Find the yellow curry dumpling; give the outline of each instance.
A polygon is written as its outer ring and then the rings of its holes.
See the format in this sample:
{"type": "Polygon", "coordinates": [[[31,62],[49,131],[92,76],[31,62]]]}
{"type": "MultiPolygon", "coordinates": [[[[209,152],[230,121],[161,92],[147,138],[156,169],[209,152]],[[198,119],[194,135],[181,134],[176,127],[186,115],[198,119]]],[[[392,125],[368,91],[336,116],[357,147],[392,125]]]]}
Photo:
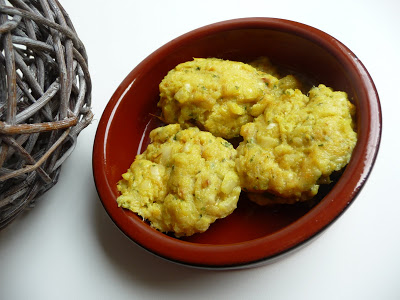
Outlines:
{"type": "Polygon", "coordinates": [[[117,186],[121,194],[117,199],[118,205],[131,210],[150,222],[151,226],[163,232],[173,232],[177,236],[188,236],[198,232],[204,232],[216,219],[226,217],[236,208],[238,199],[241,191],[239,178],[235,166],[236,151],[230,143],[223,139],[193,127],[183,130],[179,124],[174,124],[154,129],[150,134],[151,142],[142,154],[138,155],[117,186]]]}
{"type": "Polygon", "coordinates": [[[185,128],[192,126],[197,126],[204,130],[209,131],[214,135],[228,139],[239,136],[241,126],[253,120],[254,115],[251,111],[252,106],[271,93],[266,81],[278,81],[278,79],[268,74],[264,73],[245,63],[213,58],[197,58],[191,61],[180,64],[168,73],[160,84],[160,99],[158,106],[162,108],[162,117],[166,123],[179,123],[185,128]]]}
{"type": "MultiPolygon", "coordinates": [[[[348,100],[346,92],[336,92],[322,84],[311,89],[308,96],[303,94],[299,90],[288,89],[279,97],[272,98],[265,103],[265,110],[263,114],[241,128],[241,134],[244,139],[237,148],[238,156],[236,161],[242,187],[251,192],[269,192],[281,202],[290,203],[311,199],[317,193],[320,184],[329,182],[329,176],[335,171],[339,171],[348,164],[358,136],[354,130],[354,124],[355,106],[348,100]]],[[[272,200],[259,194],[250,194],[249,198],[260,204],[267,203],[272,200]]]]}

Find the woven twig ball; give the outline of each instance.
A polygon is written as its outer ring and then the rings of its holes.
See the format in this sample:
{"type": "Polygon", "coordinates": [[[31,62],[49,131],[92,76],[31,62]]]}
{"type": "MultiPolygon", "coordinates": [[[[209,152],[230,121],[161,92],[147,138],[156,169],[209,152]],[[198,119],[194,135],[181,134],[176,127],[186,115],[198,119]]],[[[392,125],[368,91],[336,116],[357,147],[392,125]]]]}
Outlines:
{"type": "Polygon", "coordinates": [[[61,165],[74,149],[78,134],[92,121],[91,102],[91,82],[87,64],[87,56],[84,46],[78,37],[68,15],[57,0],[0,0],[0,228],[6,227],[21,211],[33,206],[35,199],[57,183],[61,165]]]}

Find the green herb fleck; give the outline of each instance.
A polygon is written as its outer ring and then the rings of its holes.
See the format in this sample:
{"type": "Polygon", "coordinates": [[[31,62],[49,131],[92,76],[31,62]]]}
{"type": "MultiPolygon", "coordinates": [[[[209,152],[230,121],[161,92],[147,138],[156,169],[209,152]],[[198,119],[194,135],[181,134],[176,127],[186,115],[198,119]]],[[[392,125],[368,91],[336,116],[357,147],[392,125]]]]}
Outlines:
{"type": "Polygon", "coordinates": [[[231,147],[231,145],[228,141],[225,141],[221,143],[226,147],[231,147]]]}

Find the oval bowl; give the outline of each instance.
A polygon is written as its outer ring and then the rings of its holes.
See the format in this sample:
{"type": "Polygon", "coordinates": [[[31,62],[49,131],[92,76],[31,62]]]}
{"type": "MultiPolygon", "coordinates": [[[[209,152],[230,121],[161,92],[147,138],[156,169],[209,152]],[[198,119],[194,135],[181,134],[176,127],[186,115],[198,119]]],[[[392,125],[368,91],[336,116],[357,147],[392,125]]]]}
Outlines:
{"type": "Polygon", "coordinates": [[[96,187],[103,206],[116,225],[133,241],[152,253],[171,261],[190,266],[217,269],[238,268],[258,265],[282,256],[311,240],[336,220],[356,198],[366,181],[373,167],[380,144],[382,118],[378,94],[369,73],[357,57],[343,44],[331,36],[315,28],[289,20],[269,18],[245,18],[220,22],[196,29],[169,42],[151,54],[132,70],[117,89],[107,105],[100,120],[95,138],[93,152],[93,171],[96,187]],[[155,116],[160,112],[156,109],[159,98],[158,85],[166,74],[178,64],[190,60],[194,57],[215,57],[246,62],[260,56],[268,56],[272,62],[286,69],[303,75],[318,83],[322,83],[336,90],[346,91],[357,109],[357,121],[358,141],[353,153],[351,160],[337,181],[319,194],[319,200],[313,205],[302,205],[274,207],[259,207],[253,204],[242,195],[233,214],[212,224],[207,232],[181,239],[156,231],[137,215],[118,206],[116,200],[118,193],[116,185],[137,154],[143,151],[149,142],[148,132],[161,124],[155,116]]]}

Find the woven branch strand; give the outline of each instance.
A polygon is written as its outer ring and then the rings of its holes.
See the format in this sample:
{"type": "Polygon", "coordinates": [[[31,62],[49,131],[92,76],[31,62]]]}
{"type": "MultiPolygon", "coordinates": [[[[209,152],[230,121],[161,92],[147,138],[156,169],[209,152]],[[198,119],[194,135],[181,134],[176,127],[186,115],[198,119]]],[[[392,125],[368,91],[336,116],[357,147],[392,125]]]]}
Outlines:
{"type": "Polygon", "coordinates": [[[91,109],[91,83],[85,47],[79,38],[67,13],[57,0],[9,0],[10,6],[5,5],[5,0],[0,0],[0,229],[5,227],[25,209],[33,206],[37,198],[57,183],[61,166],[74,149],[80,132],[91,123],[93,116],[91,109]]]}

